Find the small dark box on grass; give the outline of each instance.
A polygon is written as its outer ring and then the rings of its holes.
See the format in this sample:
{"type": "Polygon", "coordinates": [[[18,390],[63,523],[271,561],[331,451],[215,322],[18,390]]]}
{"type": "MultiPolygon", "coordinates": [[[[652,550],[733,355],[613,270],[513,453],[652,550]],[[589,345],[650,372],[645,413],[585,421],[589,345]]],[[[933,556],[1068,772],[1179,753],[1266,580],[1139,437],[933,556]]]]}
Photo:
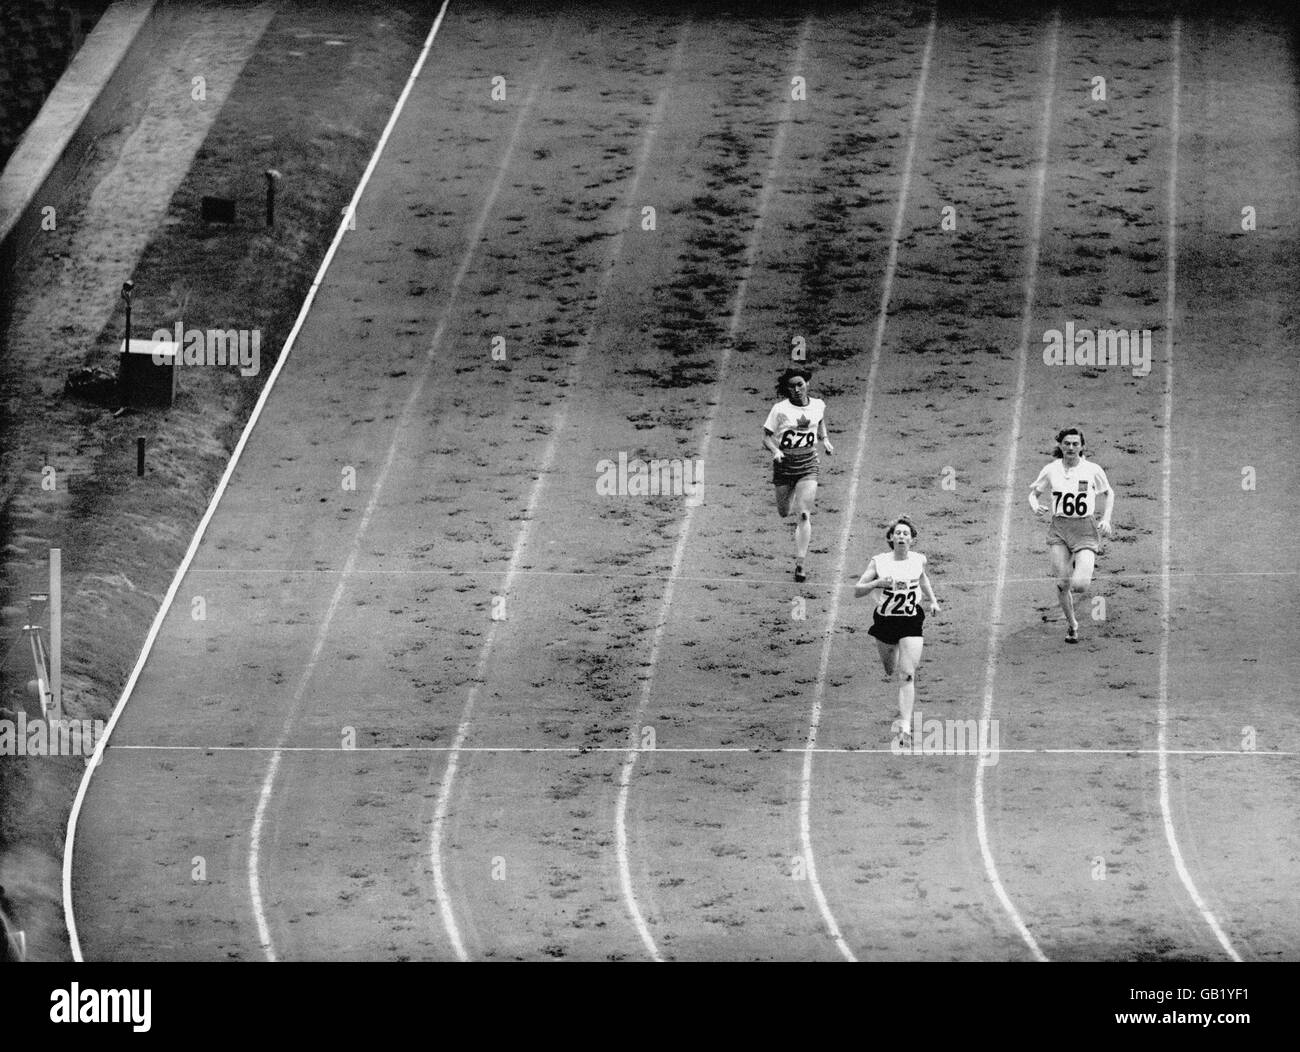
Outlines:
{"type": "Polygon", "coordinates": [[[119,396],[123,405],[135,407],[155,406],[170,407],[173,403],[176,391],[179,345],[172,341],[141,340],[133,339],[121,345],[119,356],[119,396]]]}
{"type": "Polygon", "coordinates": [[[201,200],[201,217],[205,222],[234,223],[236,219],[236,205],[233,199],[209,196],[203,196],[201,200]]]}

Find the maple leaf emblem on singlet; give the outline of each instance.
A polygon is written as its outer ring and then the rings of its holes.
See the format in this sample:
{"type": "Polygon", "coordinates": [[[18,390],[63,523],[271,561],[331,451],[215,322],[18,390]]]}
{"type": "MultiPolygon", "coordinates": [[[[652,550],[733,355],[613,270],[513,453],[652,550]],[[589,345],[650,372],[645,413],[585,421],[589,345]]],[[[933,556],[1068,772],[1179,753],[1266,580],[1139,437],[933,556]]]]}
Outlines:
{"type": "Polygon", "coordinates": [[[800,429],[807,429],[810,425],[810,421],[806,414],[801,414],[796,422],[796,426],[800,429]]]}

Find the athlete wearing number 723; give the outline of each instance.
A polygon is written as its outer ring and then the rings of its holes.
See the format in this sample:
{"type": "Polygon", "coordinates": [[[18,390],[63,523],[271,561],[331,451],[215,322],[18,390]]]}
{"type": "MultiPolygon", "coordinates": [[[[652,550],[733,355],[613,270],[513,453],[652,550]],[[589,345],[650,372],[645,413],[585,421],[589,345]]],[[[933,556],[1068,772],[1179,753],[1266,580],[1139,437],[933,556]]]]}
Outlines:
{"type": "Polygon", "coordinates": [[[1057,434],[1057,457],[1042,469],[1030,489],[1029,504],[1037,516],[1052,514],[1046,540],[1051,554],[1053,573],[1057,581],[1058,599],[1067,623],[1067,643],[1078,643],[1078,629],[1074,597],[1086,593],[1090,587],[1101,536],[1112,534],[1111,519],[1114,502],[1114,493],[1103,469],[1083,456],[1084,436],[1078,428],[1067,428],[1057,434]],[[1094,522],[1091,516],[1099,502],[1102,506],[1099,520],[1094,522]],[[1050,495],[1050,504],[1039,503],[1043,495],[1050,495]]]}
{"type": "Polygon", "coordinates": [[[899,717],[896,726],[900,746],[906,749],[912,746],[910,731],[915,700],[915,674],[922,654],[924,611],[921,606],[921,592],[925,592],[932,614],[938,614],[939,606],[926,570],[927,560],[923,554],[910,550],[918,531],[907,517],[899,517],[885,533],[892,550],[873,557],[855,587],[854,596],[859,598],[877,591],[881,592],[868,634],[875,637],[887,682],[897,677],[899,717]]]}

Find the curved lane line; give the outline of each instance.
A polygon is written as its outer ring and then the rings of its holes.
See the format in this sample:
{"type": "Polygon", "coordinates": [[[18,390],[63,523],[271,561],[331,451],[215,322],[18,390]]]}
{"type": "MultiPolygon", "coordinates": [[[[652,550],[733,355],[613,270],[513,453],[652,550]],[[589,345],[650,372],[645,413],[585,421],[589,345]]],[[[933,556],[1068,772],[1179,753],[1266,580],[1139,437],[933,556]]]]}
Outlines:
{"type": "Polygon", "coordinates": [[[850,962],[858,960],[843,936],[818,879],[810,826],[812,769],[840,600],[844,590],[842,583],[846,567],[875,387],[893,283],[896,272],[923,105],[937,25],[937,8],[933,8],[927,32],[914,102],[897,208],[892,231],[873,340],[870,363],[850,483],[847,508],[841,533],[839,555],[833,580],[842,584],[834,590],[824,637],[805,746],[800,784],[799,832],[805,871],[820,913],[830,935],[843,957],[850,962]]]}
{"type": "MultiPolygon", "coordinates": [[[[1026,271],[1023,312],[1018,350],[1018,368],[1006,472],[995,589],[990,617],[982,712],[983,725],[987,726],[993,707],[998,644],[998,631],[1002,618],[1003,594],[1006,578],[1017,456],[1023,408],[1030,326],[1035,304],[1045,190],[1057,63],[1060,20],[1059,10],[1054,10],[1049,41],[1049,57],[1044,105],[1042,136],[1031,222],[1031,242],[1026,271]]],[[[989,842],[985,800],[985,764],[977,764],[974,789],[977,835],[986,874],[1000,903],[1035,959],[1041,962],[1048,960],[1002,884],[989,842]]]]}
{"type": "MultiPolygon", "coordinates": [[[[630,916],[648,955],[658,963],[664,959],[650,931],[636,897],[630,867],[626,819],[631,777],[639,756],[640,724],[649,700],[653,684],[654,670],[672,602],[674,587],[684,558],[696,504],[689,502],[681,527],[654,632],[640,698],[630,726],[630,743],[620,773],[614,823],[616,858],[623,895],[630,916]]],[[[784,146],[790,117],[791,100],[786,98],[756,209],[757,217],[747,245],[743,273],[737,291],[715,384],[719,390],[727,369],[747,297],[749,280],[753,272],[765,214],[771,199],[777,169],[784,146]]],[[[706,459],[718,408],[722,401],[719,397],[711,403],[698,456],[701,461],[706,459]]],[[[805,19],[796,51],[793,68],[800,70],[812,20],[805,19]]]]}
{"type": "Polygon", "coordinates": [[[1216,918],[1196,888],[1179,847],[1169,800],[1168,729],[1168,660],[1171,594],[1170,571],[1171,534],[1171,453],[1172,443],[1174,330],[1177,263],[1177,191],[1181,80],[1180,70],[1181,18],[1175,14],[1171,35],[1172,69],[1172,92],[1169,175],[1167,192],[1168,210],[1165,325],[1166,355],[1164,382],[1162,467],[1161,612],[1160,616],[1161,634],[1159,665],[1158,754],[1159,799],[1165,836],[1180,880],[1202,917],[1211,929],[1223,950],[1233,961],[1240,962],[1241,958],[1216,918]]]}
{"type": "Polygon", "coordinates": [[[260,883],[261,838],[284,747],[307,687],[324,647],[332,621],[354,569],[364,535],[376,508],[405,430],[409,425],[430,376],[459,291],[482,239],[486,224],[510,167],[510,161],[525,122],[531,110],[549,59],[544,58],[525,102],[521,109],[488,196],[477,218],[462,259],[450,285],[447,302],[432,338],[421,371],[404,404],[382,466],[353,539],[347,560],[326,613],[320,625],[310,657],[300,676],[285,723],[268,767],[259,796],[251,828],[247,871],[251,903],[262,947],[268,960],[277,960],[262,897],[260,883]]]}
{"type": "MultiPolygon", "coordinates": [[[[429,857],[435,892],[444,928],[459,960],[469,960],[451,903],[443,867],[443,833],[461,753],[478,751],[465,746],[475,705],[486,676],[487,666],[495,642],[499,621],[493,621],[484,642],[446,766],[438,789],[430,835],[429,857]]],[[[646,129],[620,228],[611,243],[610,256],[598,287],[594,310],[598,310],[609,291],[626,232],[633,222],[642,177],[661,123],[670,88],[680,69],[688,28],[683,27],[665,85],[660,92],[646,129]]],[[[567,408],[563,402],[555,417],[537,478],[531,490],[524,519],[505,573],[501,594],[508,594],[516,577],[519,562],[526,547],[529,531],[558,449],[558,437],[567,420],[567,408]]],[[[594,318],[567,372],[566,394],[577,387],[579,368],[589,353],[597,327],[594,318]]]]}

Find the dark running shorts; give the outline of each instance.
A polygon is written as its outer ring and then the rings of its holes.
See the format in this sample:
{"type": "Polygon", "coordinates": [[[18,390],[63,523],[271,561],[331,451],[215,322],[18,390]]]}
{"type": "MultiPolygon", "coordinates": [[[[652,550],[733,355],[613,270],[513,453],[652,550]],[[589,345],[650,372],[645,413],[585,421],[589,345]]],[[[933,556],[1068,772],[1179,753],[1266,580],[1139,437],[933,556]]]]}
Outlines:
{"type": "Polygon", "coordinates": [[[792,485],[804,478],[817,478],[819,473],[818,457],[816,451],[807,452],[799,451],[802,455],[786,451],[783,461],[773,461],[773,483],[777,485],[792,485]]]}
{"type": "Polygon", "coordinates": [[[878,613],[873,616],[873,623],[867,633],[888,645],[895,645],[904,637],[923,637],[924,612],[919,610],[915,615],[906,617],[900,616],[890,616],[882,617],[878,613]]]}
{"type": "Polygon", "coordinates": [[[1070,518],[1054,515],[1049,526],[1046,540],[1048,545],[1064,544],[1072,555],[1076,551],[1087,549],[1098,552],[1100,548],[1100,531],[1092,517],[1070,518]]]}

